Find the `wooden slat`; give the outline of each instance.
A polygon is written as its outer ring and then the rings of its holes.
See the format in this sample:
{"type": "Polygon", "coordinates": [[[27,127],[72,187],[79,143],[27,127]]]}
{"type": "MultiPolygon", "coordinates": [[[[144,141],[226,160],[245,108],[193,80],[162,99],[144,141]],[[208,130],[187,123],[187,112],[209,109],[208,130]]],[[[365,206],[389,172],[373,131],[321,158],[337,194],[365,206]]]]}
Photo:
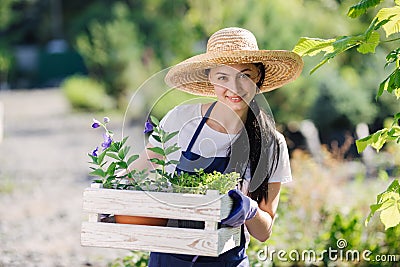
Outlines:
{"type": "Polygon", "coordinates": [[[231,199],[227,196],[219,196],[175,193],[153,192],[122,190],[87,188],[84,192],[83,207],[84,211],[91,213],[101,213],[125,215],[134,215],[152,217],[176,219],[183,219],[205,221],[219,221],[230,213],[231,205],[231,199]]]}
{"type": "Polygon", "coordinates": [[[89,246],[113,248],[119,248],[133,250],[151,251],[173,253],[179,253],[193,255],[218,256],[218,231],[210,231],[195,229],[176,228],[152,226],[132,225],[104,223],[99,223],[83,222],[82,227],[81,240],[82,246],[89,246]]]}
{"type": "Polygon", "coordinates": [[[229,227],[225,228],[222,228],[218,230],[218,240],[219,238],[218,246],[218,254],[221,254],[235,247],[240,245],[240,240],[241,236],[240,233],[241,229],[240,227],[234,228],[229,227]]]}

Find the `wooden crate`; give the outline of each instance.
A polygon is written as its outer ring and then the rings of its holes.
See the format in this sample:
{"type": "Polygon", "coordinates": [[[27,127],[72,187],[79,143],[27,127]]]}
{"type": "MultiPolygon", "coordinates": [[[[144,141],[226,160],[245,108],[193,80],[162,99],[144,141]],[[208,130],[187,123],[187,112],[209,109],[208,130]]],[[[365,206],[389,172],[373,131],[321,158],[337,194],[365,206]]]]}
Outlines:
{"type": "Polygon", "coordinates": [[[232,201],[228,195],[219,195],[217,191],[208,191],[206,195],[174,193],[106,189],[93,187],[85,189],[83,199],[83,210],[88,213],[88,221],[82,222],[81,237],[81,245],[86,246],[128,249],[135,250],[209,256],[216,256],[240,244],[240,228],[223,228],[217,229],[218,222],[227,217],[231,209],[232,201]],[[132,215],[150,217],[186,220],[205,221],[205,229],[197,229],[155,226],[106,223],[99,221],[100,214],[132,215]]]}

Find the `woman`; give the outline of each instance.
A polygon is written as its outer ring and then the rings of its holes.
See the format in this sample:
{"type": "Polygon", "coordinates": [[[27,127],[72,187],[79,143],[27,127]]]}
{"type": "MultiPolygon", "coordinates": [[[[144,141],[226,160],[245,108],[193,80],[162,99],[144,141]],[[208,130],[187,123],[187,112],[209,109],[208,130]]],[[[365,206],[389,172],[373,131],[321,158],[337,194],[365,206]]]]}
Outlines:
{"type": "MultiPolygon", "coordinates": [[[[224,226],[242,226],[242,238],[239,246],[216,257],[208,257],[161,253],[151,253],[149,266],[250,266],[245,251],[246,243],[249,239],[248,234],[263,242],[269,238],[278,204],[281,184],[292,180],[287,149],[284,137],[275,130],[273,119],[261,107],[264,99],[261,93],[275,89],[295,79],[300,75],[303,64],[301,59],[297,54],[287,51],[259,50],[256,39],[252,33],[247,30],[239,28],[225,28],[214,33],[208,41],[206,53],[192,57],[171,68],[165,79],[168,85],[197,95],[215,96],[217,100],[213,103],[180,105],[169,112],[161,121],[161,126],[168,132],[179,131],[179,133],[170,143],[177,143],[182,150],[169,155],[171,159],[179,160],[177,166],[169,165],[167,171],[172,172],[190,172],[202,168],[207,172],[217,171],[224,172],[237,171],[243,179],[238,188],[228,192],[235,202],[229,217],[221,222],[224,226]]],[[[149,150],[145,150],[135,164],[144,167],[150,164],[147,159],[159,156],[149,150]]],[[[157,146],[157,140],[150,138],[148,147],[157,146]]]]}

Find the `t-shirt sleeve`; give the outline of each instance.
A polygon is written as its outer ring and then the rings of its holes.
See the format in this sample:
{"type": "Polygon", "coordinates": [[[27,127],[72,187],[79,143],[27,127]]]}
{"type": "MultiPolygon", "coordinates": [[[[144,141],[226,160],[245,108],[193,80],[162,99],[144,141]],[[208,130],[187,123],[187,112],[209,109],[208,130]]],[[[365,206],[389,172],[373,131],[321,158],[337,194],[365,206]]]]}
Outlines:
{"type": "Polygon", "coordinates": [[[286,142],[284,137],[281,133],[277,132],[278,136],[280,149],[279,161],[276,170],[270,178],[269,183],[275,182],[286,183],[292,181],[292,177],[290,163],[288,150],[286,142]]]}

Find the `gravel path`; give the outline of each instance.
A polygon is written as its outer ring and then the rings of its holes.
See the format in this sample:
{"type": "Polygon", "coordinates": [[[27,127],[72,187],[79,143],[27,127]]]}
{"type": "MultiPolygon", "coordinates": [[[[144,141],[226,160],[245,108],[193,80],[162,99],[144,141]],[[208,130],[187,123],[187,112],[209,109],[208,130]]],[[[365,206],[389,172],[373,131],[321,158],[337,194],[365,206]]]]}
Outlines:
{"type": "MultiPolygon", "coordinates": [[[[81,210],[83,189],[89,185],[87,152],[102,141],[99,133],[89,129],[93,114],[72,113],[60,90],[54,89],[47,90],[15,91],[0,92],[0,101],[4,106],[4,138],[0,144],[0,266],[107,266],[108,262],[117,257],[127,255],[128,251],[120,250],[80,247],[80,225],[84,215],[81,210]]],[[[113,125],[121,125],[122,118],[118,121],[113,119],[113,125]]],[[[131,131],[140,131],[132,127],[131,131]]]]}

